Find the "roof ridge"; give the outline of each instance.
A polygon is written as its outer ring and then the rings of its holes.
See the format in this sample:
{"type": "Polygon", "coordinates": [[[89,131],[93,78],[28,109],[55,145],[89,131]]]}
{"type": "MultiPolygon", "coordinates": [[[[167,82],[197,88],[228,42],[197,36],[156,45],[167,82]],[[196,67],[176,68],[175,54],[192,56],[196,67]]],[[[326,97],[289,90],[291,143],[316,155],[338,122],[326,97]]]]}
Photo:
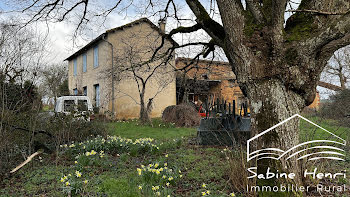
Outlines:
{"type": "MultiPolygon", "coordinates": [[[[64,61],[69,60],[78,55],[84,51],[89,47],[97,42],[102,39],[103,36],[110,33],[120,30],[122,30],[125,28],[130,27],[141,22],[146,22],[162,36],[163,36],[166,34],[162,32],[161,31],[158,26],[153,23],[152,21],[145,17],[143,17],[136,20],[125,24],[111,29],[106,30],[106,31],[95,38],[87,44],[81,48],[64,60],[64,61]]],[[[179,44],[175,41],[170,37],[171,38],[168,38],[172,44],[177,45],[179,44]]]]}

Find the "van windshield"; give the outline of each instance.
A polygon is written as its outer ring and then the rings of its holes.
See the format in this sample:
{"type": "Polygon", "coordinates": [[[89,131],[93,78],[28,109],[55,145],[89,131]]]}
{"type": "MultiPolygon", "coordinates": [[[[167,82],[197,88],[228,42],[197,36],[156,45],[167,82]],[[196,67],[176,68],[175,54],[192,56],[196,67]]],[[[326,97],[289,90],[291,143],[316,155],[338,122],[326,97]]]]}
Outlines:
{"type": "Polygon", "coordinates": [[[66,112],[70,112],[74,111],[74,108],[75,104],[74,100],[64,100],[64,111],[66,112]]]}
{"type": "Polygon", "coordinates": [[[87,100],[78,100],[78,111],[88,111],[88,104],[87,100]]]}

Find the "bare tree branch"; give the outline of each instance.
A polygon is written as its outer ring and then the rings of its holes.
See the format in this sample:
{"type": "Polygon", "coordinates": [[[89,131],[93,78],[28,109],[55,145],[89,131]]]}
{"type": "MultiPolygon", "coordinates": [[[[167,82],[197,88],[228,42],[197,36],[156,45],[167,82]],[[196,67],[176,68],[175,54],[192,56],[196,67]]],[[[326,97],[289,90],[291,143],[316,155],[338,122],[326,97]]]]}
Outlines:
{"type": "Polygon", "coordinates": [[[348,13],[346,12],[330,12],[326,11],[314,10],[303,9],[299,10],[286,10],[286,12],[299,12],[310,13],[318,15],[344,15],[348,13]]]}
{"type": "Polygon", "coordinates": [[[263,23],[265,20],[261,10],[261,8],[259,0],[246,0],[247,7],[250,11],[258,23],[263,23]]]}
{"type": "Polygon", "coordinates": [[[219,46],[223,46],[223,44],[225,37],[225,30],[222,25],[212,19],[211,18],[201,3],[197,0],[186,0],[187,3],[190,8],[196,17],[197,17],[196,22],[201,25],[204,30],[212,37],[219,46]]]}

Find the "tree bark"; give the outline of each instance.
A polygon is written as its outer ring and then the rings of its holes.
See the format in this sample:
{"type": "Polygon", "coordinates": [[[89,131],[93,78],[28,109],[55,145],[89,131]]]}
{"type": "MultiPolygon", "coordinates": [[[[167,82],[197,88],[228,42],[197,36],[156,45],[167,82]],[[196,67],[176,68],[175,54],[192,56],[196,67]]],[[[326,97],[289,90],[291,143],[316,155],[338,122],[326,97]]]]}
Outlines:
{"type": "MultiPolygon", "coordinates": [[[[246,1],[248,9],[243,8],[241,1],[233,0],[218,0],[217,3],[219,8],[225,34],[215,39],[222,39],[216,42],[223,48],[235,74],[242,91],[251,101],[252,131],[253,136],[300,112],[304,107],[312,103],[316,94],[316,87],[323,69],[335,50],[350,43],[350,25],[350,12],[343,16],[326,16],[301,13],[297,13],[290,17],[284,27],[284,16],[287,0],[275,1],[265,0],[258,4],[254,1],[246,1]]],[[[295,119],[271,131],[258,139],[255,145],[256,148],[278,147],[283,150],[298,144],[299,133],[298,132],[299,122],[295,119]]],[[[332,0],[317,1],[313,0],[303,0],[299,8],[335,12],[348,10],[350,5],[346,0],[336,2],[332,0]]],[[[286,162],[282,160],[280,165],[270,160],[263,159],[258,161],[258,172],[266,172],[267,167],[278,169],[287,166],[286,171],[301,174],[296,161],[286,162]]],[[[193,8],[189,5],[197,18],[197,22],[205,25],[204,21],[208,21],[205,14],[199,14],[199,7],[193,8]]],[[[276,185],[277,179],[269,182],[261,180],[259,184],[276,185]]],[[[301,176],[296,176],[295,183],[301,183],[301,176]]],[[[210,35],[216,32],[206,31],[210,35]]]]}
{"type": "MultiPolygon", "coordinates": [[[[250,99],[251,105],[252,137],[264,131],[290,117],[295,114],[300,112],[304,105],[304,101],[302,97],[292,91],[288,90],[281,81],[274,79],[253,82],[247,89],[247,95],[250,99]]],[[[252,144],[253,151],[265,148],[274,148],[278,147],[282,150],[287,150],[299,143],[299,120],[296,118],[267,133],[252,144]]],[[[292,172],[297,174],[295,180],[279,179],[274,178],[266,180],[262,179],[257,179],[257,185],[262,186],[278,186],[281,184],[287,185],[288,184],[300,185],[302,176],[300,168],[297,164],[296,160],[290,160],[286,161],[282,158],[279,162],[272,159],[262,159],[257,161],[257,174],[266,174],[268,168],[273,172],[292,172]]],[[[264,192],[258,195],[261,196],[295,196],[302,195],[295,192],[288,193],[286,192],[264,192]]]]}
{"type": "Polygon", "coordinates": [[[149,116],[150,110],[151,112],[151,107],[152,101],[148,101],[147,106],[146,105],[144,100],[145,94],[145,89],[146,85],[144,83],[140,93],[140,118],[139,118],[142,124],[151,124],[151,120],[149,116]]]}

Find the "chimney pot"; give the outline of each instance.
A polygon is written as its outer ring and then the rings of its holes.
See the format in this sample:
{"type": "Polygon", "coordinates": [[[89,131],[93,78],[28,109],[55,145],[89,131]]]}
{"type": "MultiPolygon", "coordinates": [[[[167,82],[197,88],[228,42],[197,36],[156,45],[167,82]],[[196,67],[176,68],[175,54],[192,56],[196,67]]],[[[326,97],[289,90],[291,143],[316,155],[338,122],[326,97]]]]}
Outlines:
{"type": "Polygon", "coordinates": [[[160,19],[158,23],[159,24],[159,28],[162,33],[165,33],[166,21],[166,19],[160,19]]]}

